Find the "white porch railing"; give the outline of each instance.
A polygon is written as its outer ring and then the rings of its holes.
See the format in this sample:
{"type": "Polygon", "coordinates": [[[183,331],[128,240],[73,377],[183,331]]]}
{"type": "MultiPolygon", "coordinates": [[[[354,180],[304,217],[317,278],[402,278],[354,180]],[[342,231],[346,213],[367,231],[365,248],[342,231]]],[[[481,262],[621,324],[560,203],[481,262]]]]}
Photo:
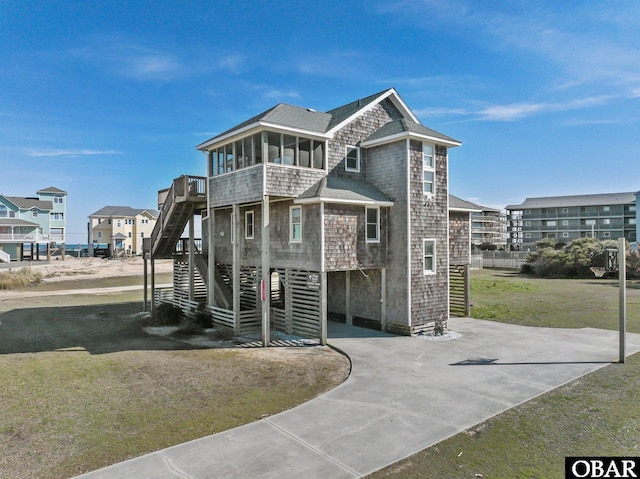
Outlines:
{"type": "Polygon", "coordinates": [[[0,250],[0,262],[3,262],[10,263],[11,259],[11,256],[7,253],[4,251],[0,250]]]}
{"type": "Polygon", "coordinates": [[[32,232],[28,233],[0,233],[0,242],[31,242],[35,243],[52,241],[63,242],[65,241],[64,235],[50,234],[43,234],[36,232],[32,232]]]}

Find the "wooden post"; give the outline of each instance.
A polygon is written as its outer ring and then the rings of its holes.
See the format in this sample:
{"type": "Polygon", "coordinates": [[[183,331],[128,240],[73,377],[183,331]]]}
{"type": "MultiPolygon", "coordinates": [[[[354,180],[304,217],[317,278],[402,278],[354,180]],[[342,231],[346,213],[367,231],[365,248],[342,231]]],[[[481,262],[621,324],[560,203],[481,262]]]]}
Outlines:
{"type": "Polygon", "coordinates": [[[626,276],[626,249],[625,238],[623,237],[618,240],[618,259],[619,281],[619,362],[624,363],[626,359],[626,276]]]}
{"type": "Polygon", "coordinates": [[[323,271],[320,274],[320,327],[319,336],[320,344],[324,346],[327,344],[327,273],[323,271]]]}
{"type": "Polygon", "coordinates": [[[155,260],[152,253],[150,262],[151,270],[151,312],[153,313],[155,310],[155,260]]]}
{"type": "Polygon", "coordinates": [[[470,297],[470,265],[466,264],[464,267],[464,298],[465,316],[470,316],[470,304],[471,306],[470,297]]]}
{"type": "Polygon", "coordinates": [[[194,224],[195,222],[194,217],[192,214],[189,220],[188,258],[189,276],[188,275],[189,286],[189,290],[188,295],[189,301],[194,301],[195,297],[195,249],[194,234],[195,228],[194,224]]]}
{"type": "Polygon", "coordinates": [[[346,273],[346,280],[345,278],[346,288],[345,290],[346,298],[345,310],[346,322],[347,325],[353,325],[353,320],[351,310],[351,270],[347,270],[346,273]]]}
{"type": "Polygon", "coordinates": [[[262,341],[264,347],[268,347],[270,343],[270,299],[271,295],[270,261],[270,238],[269,231],[270,227],[269,210],[269,195],[264,195],[262,203],[262,226],[261,239],[262,261],[261,300],[262,298],[262,341]]]}
{"type": "Polygon", "coordinates": [[[239,204],[234,204],[232,208],[231,234],[232,244],[232,299],[233,305],[232,305],[236,320],[236,329],[239,333],[240,323],[240,264],[239,266],[240,258],[240,236],[241,232],[240,225],[241,225],[239,208],[239,204]]]}
{"type": "Polygon", "coordinates": [[[380,301],[381,311],[381,329],[384,333],[387,329],[387,324],[386,310],[387,312],[386,304],[387,300],[386,295],[387,297],[386,288],[386,267],[381,267],[381,297],[380,301]]]}
{"type": "Polygon", "coordinates": [[[144,287],[143,296],[143,310],[145,313],[148,309],[148,275],[147,254],[145,250],[143,245],[143,289],[144,287]]]}
{"type": "Polygon", "coordinates": [[[208,295],[208,306],[216,306],[215,293],[215,270],[216,266],[215,259],[215,229],[214,225],[215,215],[215,211],[213,207],[210,207],[208,214],[208,249],[207,253],[208,267],[207,269],[208,277],[207,291],[208,295]]]}

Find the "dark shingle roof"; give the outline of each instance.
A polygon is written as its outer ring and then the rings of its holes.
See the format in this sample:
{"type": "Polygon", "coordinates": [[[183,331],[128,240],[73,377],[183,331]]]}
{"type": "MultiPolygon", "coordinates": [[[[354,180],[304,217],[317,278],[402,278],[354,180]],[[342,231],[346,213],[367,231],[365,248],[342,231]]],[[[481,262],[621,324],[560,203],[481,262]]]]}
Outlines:
{"type": "Polygon", "coordinates": [[[67,192],[52,186],[50,186],[50,187],[39,190],[36,192],[37,194],[44,193],[52,193],[63,194],[67,194],[67,192]]]}
{"type": "Polygon", "coordinates": [[[443,140],[447,142],[460,143],[459,141],[438,132],[422,125],[405,118],[404,118],[387,123],[370,135],[365,141],[370,141],[388,137],[403,133],[412,133],[437,139],[443,140]]]}
{"type": "Polygon", "coordinates": [[[335,176],[327,176],[315,184],[296,198],[296,202],[310,202],[324,200],[339,202],[345,202],[361,204],[386,203],[393,203],[391,199],[372,184],[365,181],[335,176]]]}
{"type": "Polygon", "coordinates": [[[449,209],[452,210],[477,211],[481,211],[486,208],[484,208],[478,205],[461,199],[449,193],[449,209]]]}
{"type": "Polygon", "coordinates": [[[0,219],[0,226],[39,226],[39,224],[27,221],[28,220],[9,218],[4,218],[0,219]]]}
{"type": "Polygon", "coordinates": [[[525,209],[563,207],[586,206],[608,205],[631,204],[636,202],[635,192],[624,192],[622,193],[594,194],[586,195],[576,195],[562,196],[546,197],[526,198],[524,202],[519,205],[508,205],[504,208],[511,210],[525,209]]]}
{"type": "Polygon", "coordinates": [[[159,213],[156,209],[136,209],[126,206],[106,206],[90,215],[90,216],[103,217],[132,217],[136,216],[141,213],[146,211],[154,217],[158,217],[159,213]]]}
{"type": "Polygon", "coordinates": [[[365,107],[389,91],[390,90],[385,90],[369,96],[365,98],[357,100],[326,112],[331,115],[331,120],[327,129],[328,130],[339,124],[361,109],[365,107]]]}
{"type": "Polygon", "coordinates": [[[35,198],[18,197],[14,197],[6,196],[5,198],[12,202],[21,209],[29,209],[36,208],[42,210],[51,210],[53,207],[53,202],[46,200],[46,201],[35,198]]]}

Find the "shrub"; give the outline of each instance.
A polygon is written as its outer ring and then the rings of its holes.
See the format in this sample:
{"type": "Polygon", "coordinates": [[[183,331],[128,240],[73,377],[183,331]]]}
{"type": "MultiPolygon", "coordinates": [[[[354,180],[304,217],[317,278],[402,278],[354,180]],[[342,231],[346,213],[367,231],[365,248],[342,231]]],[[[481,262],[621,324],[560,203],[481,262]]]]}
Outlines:
{"type": "MultiPolygon", "coordinates": [[[[575,240],[566,245],[556,249],[552,246],[553,241],[546,239],[537,242],[538,249],[529,255],[526,263],[521,269],[522,273],[533,274],[538,277],[557,278],[565,277],[580,278],[589,278],[594,277],[590,267],[604,267],[607,259],[607,249],[617,249],[617,242],[613,240],[601,241],[588,237],[575,240]]],[[[632,251],[627,251],[627,273],[629,277],[634,278],[640,273],[640,255],[632,251]]]]}
{"type": "Polygon", "coordinates": [[[40,283],[43,274],[27,269],[22,269],[17,271],[11,271],[0,273],[0,289],[11,289],[31,286],[40,283]]]}
{"type": "Polygon", "coordinates": [[[180,324],[184,317],[183,311],[178,307],[168,303],[163,303],[156,308],[151,317],[151,323],[155,326],[171,326],[180,324]]]}
{"type": "Polygon", "coordinates": [[[213,319],[211,313],[207,310],[204,304],[199,305],[194,314],[194,320],[201,328],[205,329],[213,327],[213,319]]]}

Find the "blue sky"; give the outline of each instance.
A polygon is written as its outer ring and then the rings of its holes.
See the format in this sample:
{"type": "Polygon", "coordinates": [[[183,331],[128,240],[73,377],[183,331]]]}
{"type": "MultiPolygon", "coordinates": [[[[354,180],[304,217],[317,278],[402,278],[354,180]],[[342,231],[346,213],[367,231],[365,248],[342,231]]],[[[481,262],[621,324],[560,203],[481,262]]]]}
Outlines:
{"type": "Polygon", "coordinates": [[[194,146],[280,102],[324,111],[394,86],[425,125],[461,141],[463,146],[450,150],[450,193],[493,208],[521,202],[530,196],[640,191],[640,5],[635,1],[495,1],[369,0],[312,2],[244,0],[222,1],[0,1],[0,194],[29,197],[42,187],[55,186],[69,192],[67,220],[69,243],[86,241],[86,216],[106,205],[125,205],[138,208],[156,208],[157,192],[181,174],[205,175],[205,158],[194,146]]]}

